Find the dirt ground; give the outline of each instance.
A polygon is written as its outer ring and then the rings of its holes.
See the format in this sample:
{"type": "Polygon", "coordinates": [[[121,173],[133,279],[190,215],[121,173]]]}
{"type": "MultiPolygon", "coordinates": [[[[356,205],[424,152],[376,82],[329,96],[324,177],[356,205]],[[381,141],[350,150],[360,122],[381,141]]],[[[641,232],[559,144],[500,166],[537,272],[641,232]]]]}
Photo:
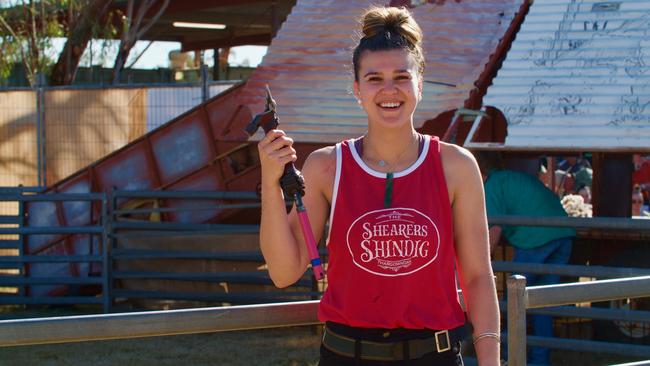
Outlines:
{"type": "Polygon", "coordinates": [[[105,366],[113,365],[128,366],[170,366],[191,365],[195,366],[212,365],[234,366],[243,365],[292,366],[316,366],[318,359],[318,347],[320,339],[309,327],[297,327],[255,331],[245,331],[121,340],[75,343],[52,345],[26,346],[7,348],[0,348],[0,366],[75,366],[82,365],[105,366]]]}

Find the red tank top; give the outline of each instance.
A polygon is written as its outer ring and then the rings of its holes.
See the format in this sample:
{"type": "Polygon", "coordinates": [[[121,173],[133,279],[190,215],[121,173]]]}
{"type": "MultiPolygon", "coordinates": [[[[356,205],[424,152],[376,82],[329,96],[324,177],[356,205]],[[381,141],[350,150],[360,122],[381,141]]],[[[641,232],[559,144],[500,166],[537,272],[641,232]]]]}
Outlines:
{"type": "Polygon", "coordinates": [[[318,313],[320,321],[333,321],[351,326],[371,328],[450,329],[461,325],[466,321],[456,293],[455,256],[451,208],[440,156],[440,145],[437,137],[426,137],[418,161],[406,170],[395,173],[391,207],[384,209],[384,196],[386,173],[377,172],[365,164],[354,147],[354,140],[348,140],[336,145],[336,172],[330,217],[330,230],[328,242],[329,262],[327,273],[328,286],[321,300],[318,313]]]}

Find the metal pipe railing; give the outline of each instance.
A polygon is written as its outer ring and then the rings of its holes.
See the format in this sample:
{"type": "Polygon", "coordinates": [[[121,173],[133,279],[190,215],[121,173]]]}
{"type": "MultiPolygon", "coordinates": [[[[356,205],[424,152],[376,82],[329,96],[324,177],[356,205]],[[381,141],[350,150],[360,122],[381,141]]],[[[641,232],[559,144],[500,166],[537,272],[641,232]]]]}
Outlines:
{"type": "Polygon", "coordinates": [[[505,225],[528,226],[540,226],[582,228],[605,229],[637,230],[642,231],[650,231],[650,220],[636,219],[616,217],[593,217],[589,218],[575,217],[559,217],[525,216],[496,215],[488,217],[488,221],[490,225],[505,225]]]}
{"type": "Polygon", "coordinates": [[[318,324],[317,313],[318,301],[303,301],[301,302],[192,309],[112,314],[92,315],[0,321],[0,347],[26,345],[119,339],[215,332],[318,324]]]}
{"type": "Polygon", "coordinates": [[[138,222],[121,222],[117,221],[113,223],[113,230],[120,230],[124,229],[133,230],[146,230],[169,231],[201,231],[205,233],[211,232],[222,233],[259,233],[259,225],[229,224],[189,224],[183,223],[153,222],[146,221],[138,222]]]}
{"type": "Polygon", "coordinates": [[[528,345],[549,348],[560,349],[581,352],[606,352],[606,353],[624,355],[629,357],[650,358],[650,347],[643,345],[630,344],[610,342],[585,340],[578,339],[562,338],[562,342],[558,342],[558,338],[553,337],[527,336],[528,345]]]}
{"type": "Polygon", "coordinates": [[[539,263],[528,263],[500,261],[492,261],[492,267],[495,272],[528,273],[535,274],[551,274],[563,276],[605,278],[617,278],[632,277],[650,275],[650,269],[646,268],[618,267],[613,267],[593,265],[577,265],[561,264],[539,263]]]}
{"type": "Polygon", "coordinates": [[[615,279],[552,285],[536,286],[527,288],[528,298],[526,304],[528,308],[533,308],[564,305],[590,301],[594,302],[620,299],[645,297],[650,296],[650,276],[643,276],[621,279],[615,279]]]}
{"type": "Polygon", "coordinates": [[[650,360],[648,360],[644,361],[634,362],[622,364],[612,365],[610,366],[650,366],[650,360]]]}
{"type": "Polygon", "coordinates": [[[253,191],[132,191],[116,190],[112,192],[115,198],[172,198],[185,199],[189,198],[204,199],[226,199],[259,200],[260,198],[258,193],[253,191]]]}
{"type": "Polygon", "coordinates": [[[63,201],[96,201],[105,199],[105,194],[101,193],[54,193],[32,194],[27,194],[27,195],[11,193],[12,194],[0,194],[0,201],[8,201],[31,202],[63,201]]]}
{"type": "MultiPolygon", "coordinates": [[[[528,309],[527,314],[540,315],[549,315],[557,317],[576,318],[585,318],[603,320],[610,320],[630,322],[641,322],[650,323],[650,311],[636,310],[632,311],[628,310],[607,308],[593,307],[562,306],[556,307],[548,307],[528,309]]],[[[499,305],[502,313],[507,312],[507,301],[499,301],[499,305]]]]}
{"type": "MultiPolygon", "coordinates": [[[[635,277],[629,278],[565,284],[527,287],[525,277],[518,275],[514,275],[507,278],[508,308],[508,318],[507,322],[508,334],[507,338],[509,351],[508,356],[508,366],[526,366],[526,309],[540,308],[594,301],[603,301],[650,296],[650,276],[635,277]]],[[[572,349],[593,349],[593,344],[610,344],[602,342],[593,342],[562,339],[564,343],[571,343],[572,349]]],[[[626,352],[634,351],[638,355],[650,355],[650,348],[643,346],[618,345],[626,352]]],[[[556,339],[552,340],[542,337],[530,337],[536,345],[555,346],[560,343],[556,339]]]]}

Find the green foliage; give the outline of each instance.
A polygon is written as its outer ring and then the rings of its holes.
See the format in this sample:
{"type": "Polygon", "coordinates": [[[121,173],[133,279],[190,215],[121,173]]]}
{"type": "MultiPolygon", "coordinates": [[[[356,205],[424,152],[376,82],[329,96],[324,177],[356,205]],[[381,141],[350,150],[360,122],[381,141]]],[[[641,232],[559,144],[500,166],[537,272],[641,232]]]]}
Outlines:
{"type": "Polygon", "coordinates": [[[13,41],[12,37],[2,37],[0,40],[0,55],[2,55],[0,58],[0,83],[8,79],[11,73],[15,63],[20,62],[17,56],[17,51],[16,42],[13,41]]]}
{"type": "Polygon", "coordinates": [[[36,85],[36,75],[40,73],[47,73],[54,61],[48,57],[45,51],[52,46],[52,38],[64,36],[65,32],[64,25],[59,22],[63,0],[22,0],[13,2],[10,6],[0,8],[0,52],[0,81],[6,80],[15,64],[22,64],[26,75],[31,85],[36,85]]]}
{"type": "MultiPolygon", "coordinates": [[[[48,75],[56,61],[47,55],[53,48],[52,39],[59,37],[69,37],[76,22],[82,14],[85,6],[89,5],[89,0],[0,0],[0,84],[8,79],[16,64],[21,65],[31,85],[36,85],[36,74],[48,75]]],[[[94,21],[92,31],[92,39],[114,39],[119,31],[114,25],[113,19],[117,14],[110,14],[107,22],[94,21]]],[[[111,53],[110,42],[104,41],[100,53],[97,57],[102,63],[111,53]]]]}

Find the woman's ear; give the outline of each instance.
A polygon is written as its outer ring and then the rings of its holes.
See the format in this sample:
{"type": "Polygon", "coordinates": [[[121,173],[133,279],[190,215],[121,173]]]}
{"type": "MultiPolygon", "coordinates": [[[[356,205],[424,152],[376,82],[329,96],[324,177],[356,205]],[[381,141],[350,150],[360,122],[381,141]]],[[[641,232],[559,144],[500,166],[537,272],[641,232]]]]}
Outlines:
{"type": "Polygon", "coordinates": [[[418,79],[418,102],[422,100],[423,86],[423,78],[421,75],[418,79]]]}
{"type": "Polygon", "coordinates": [[[355,80],[353,83],[353,93],[355,97],[357,100],[358,104],[361,104],[361,100],[360,95],[359,85],[358,81],[355,80]]]}

